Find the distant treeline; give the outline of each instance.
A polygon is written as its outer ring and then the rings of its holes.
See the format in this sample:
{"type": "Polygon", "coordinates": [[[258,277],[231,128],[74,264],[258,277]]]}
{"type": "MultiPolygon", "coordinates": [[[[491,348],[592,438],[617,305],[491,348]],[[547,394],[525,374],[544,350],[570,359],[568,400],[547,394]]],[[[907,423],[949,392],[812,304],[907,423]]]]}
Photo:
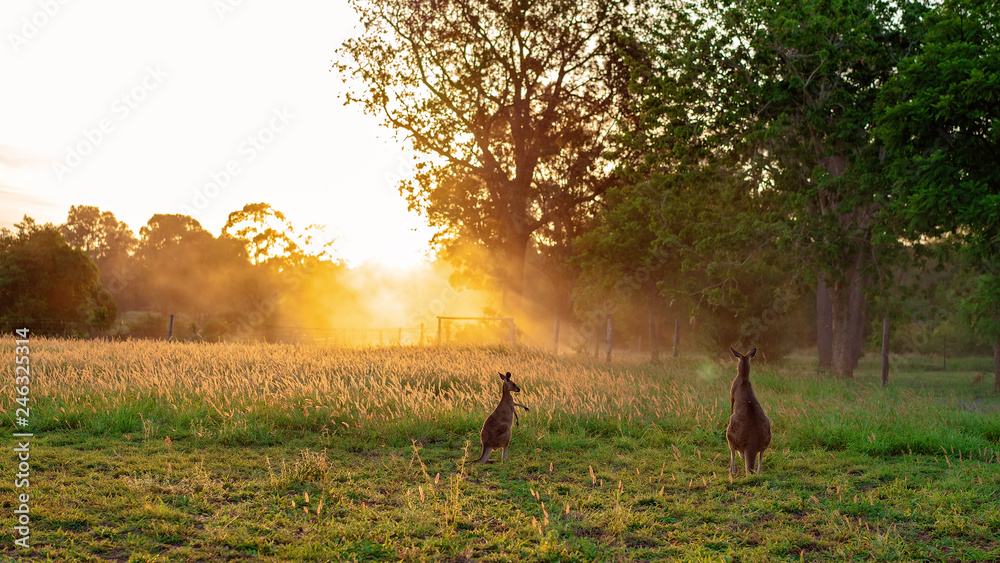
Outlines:
{"type": "Polygon", "coordinates": [[[5,332],[26,326],[38,334],[148,338],[166,338],[169,315],[175,315],[173,337],[214,341],[226,339],[280,339],[293,326],[311,329],[433,326],[435,314],[473,307],[470,295],[459,296],[446,282],[451,268],[438,263],[409,272],[397,272],[374,264],[352,268],[330,256],[331,237],[298,235],[281,213],[264,204],[250,204],[232,214],[220,237],[215,237],[190,216],[156,214],[140,229],[138,237],[110,212],[89,206],[72,206],[65,225],[40,225],[27,217],[13,229],[0,232],[0,329],[5,332]]]}
{"type": "MultiPolygon", "coordinates": [[[[320,251],[307,252],[304,245],[314,243],[298,237],[282,215],[265,204],[253,204],[234,214],[222,235],[216,238],[189,216],[155,214],[137,236],[110,212],[87,206],[73,206],[64,225],[40,225],[27,217],[12,230],[0,230],[0,330],[7,332],[27,326],[36,334],[166,339],[170,314],[174,315],[173,338],[208,341],[254,339],[285,340],[296,334],[314,334],[329,341],[330,329],[365,328],[417,329],[425,324],[427,339],[434,335],[436,315],[446,313],[482,314],[487,301],[479,294],[460,303],[460,295],[446,282],[452,268],[440,263],[404,273],[370,265],[352,269],[329,255],[329,244],[312,245],[320,251]]],[[[904,282],[894,294],[906,318],[894,329],[893,348],[896,352],[941,353],[947,345],[950,354],[985,353],[989,345],[974,335],[966,318],[955,313],[973,289],[974,277],[947,246],[940,246],[937,259],[895,273],[904,282]]],[[[574,333],[562,335],[583,352],[602,339],[606,317],[615,319],[615,349],[651,350],[650,338],[665,352],[678,319],[684,350],[709,349],[720,339],[732,338],[735,324],[712,311],[679,319],[684,309],[674,304],[661,310],[643,309],[642,303],[620,298],[612,307],[565,320],[577,323],[574,333]]],[[[816,336],[815,296],[808,287],[791,285],[788,295],[769,302],[774,308],[760,319],[776,324],[765,332],[785,340],[769,342],[773,358],[795,347],[814,346],[816,336]]],[[[532,269],[528,279],[529,295],[546,296],[546,278],[532,269]]],[[[556,316],[551,304],[533,302],[535,321],[556,316]]],[[[594,286],[586,278],[577,280],[577,296],[594,286]]],[[[519,331],[538,323],[521,318],[519,331]]],[[[873,341],[881,334],[869,329],[866,333],[873,341]]],[[[545,344],[544,329],[534,334],[545,344]]]]}

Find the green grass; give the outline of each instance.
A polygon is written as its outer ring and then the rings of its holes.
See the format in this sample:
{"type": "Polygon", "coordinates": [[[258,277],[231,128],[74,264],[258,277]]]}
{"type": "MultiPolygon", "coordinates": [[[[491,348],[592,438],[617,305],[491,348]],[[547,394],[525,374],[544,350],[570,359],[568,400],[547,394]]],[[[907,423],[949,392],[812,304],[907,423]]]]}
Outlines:
{"type": "MultiPolygon", "coordinates": [[[[734,362],[700,358],[603,362],[577,357],[554,358],[530,350],[476,349],[408,349],[346,350],[270,345],[117,344],[39,340],[32,342],[31,549],[14,548],[14,464],[5,463],[0,481],[0,555],[16,560],[87,561],[216,561],[254,559],[269,561],[511,561],[828,561],[997,561],[1000,554],[1000,398],[991,393],[990,359],[949,360],[949,371],[940,371],[940,358],[895,358],[889,388],[877,387],[877,365],[863,362],[855,381],[835,380],[814,370],[808,357],[793,358],[781,365],[754,364],[751,378],[775,432],[762,475],[730,479],[724,433],[734,362]],[[517,399],[532,408],[515,428],[508,463],[470,464],[479,455],[478,430],[500,395],[496,371],[511,371],[524,391],[517,399]]],[[[13,432],[13,387],[7,382],[0,393],[5,424],[13,432]]],[[[0,346],[0,358],[14,358],[9,341],[0,346]]]]}

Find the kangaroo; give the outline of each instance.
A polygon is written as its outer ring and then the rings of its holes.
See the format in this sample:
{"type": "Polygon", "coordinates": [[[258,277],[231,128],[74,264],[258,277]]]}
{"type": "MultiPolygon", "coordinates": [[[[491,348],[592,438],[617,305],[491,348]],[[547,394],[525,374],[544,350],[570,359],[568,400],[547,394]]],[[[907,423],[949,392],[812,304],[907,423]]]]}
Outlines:
{"type": "Polygon", "coordinates": [[[726,432],[726,436],[731,455],[730,466],[730,475],[736,474],[735,459],[736,452],[740,454],[744,461],[746,474],[761,473],[763,453],[770,445],[771,435],[770,423],[755,395],[749,379],[750,369],[750,359],[756,355],[756,347],[743,356],[731,347],[732,352],[738,360],[737,375],[731,386],[731,414],[726,432]]]}
{"type": "Polygon", "coordinates": [[[502,448],[502,461],[507,461],[507,451],[512,434],[512,424],[516,420],[519,427],[519,422],[517,418],[516,407],[521,407],[527,411],[531,410],[526,406],[513,401],[512,393],[520,393],[520,388],[515,382],[511,381],[511,372],[499,375],[503,383],[502,396],[498,405],[485,421],[480,434],[483,448],[481,456],[475,463],[487,462],[490,454],[494,449],[502,448]]]}

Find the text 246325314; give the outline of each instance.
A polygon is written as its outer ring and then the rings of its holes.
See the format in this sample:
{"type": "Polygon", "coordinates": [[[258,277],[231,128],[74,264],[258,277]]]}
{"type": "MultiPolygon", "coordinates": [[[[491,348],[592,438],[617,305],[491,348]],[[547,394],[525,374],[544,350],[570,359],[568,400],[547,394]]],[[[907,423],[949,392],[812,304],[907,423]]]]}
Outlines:
{"type": "Polygon", "coordinates": [[[30,364],[30,350],[28,338],[29,329],[23,328],[15,331],[17,338],[15,342],[15,401],[17,405],[15,413],[15,423],[19,431],[14,433],[15,443],[14,453],[16,457],[15,487],[18,491],[14,509],[15,525],[15,544],[26,549],[30,538],[30,479],[31,475],[30,456],[30,443],[34,433],[29,432],[30,416],[29,404],[31,379],[30,364]]]}

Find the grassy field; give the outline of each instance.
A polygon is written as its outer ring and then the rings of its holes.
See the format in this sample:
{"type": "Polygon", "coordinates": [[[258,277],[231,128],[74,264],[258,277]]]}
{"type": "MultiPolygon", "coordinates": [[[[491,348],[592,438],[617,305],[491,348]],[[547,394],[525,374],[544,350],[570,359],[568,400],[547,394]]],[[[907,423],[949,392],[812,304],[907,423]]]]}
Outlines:
{"type": "MultiPolygon", "coordinates": [[[[810,358],[793,358],[779,365],[753,364],[752,381],[775,430],[762,475],[729,477],[725,430],[735,359],[682,358],[618,360],[609,364],[585,357],[556,357],[529,350],[392,348],[352,350],[260,344],[110,343],[31,339],[30,548],[16,547],[17,472],[16,439],[9,439],[0,484],[0,557],[16,560],[93,561],[357,560],[362,561],[843,561],[996,561],[1000,559],[1000,400],[990,389],[991,359],[949,360],[949,371],[941,371],[939,358],[895,358],[889,388],[877,387],[877,365],[863,363],[855,381],[840,381],[815,371],[810,358]],[[478,430],[500,397],[499,371],[511,371],[531,412],[520,414],[507,463],[470,464],[480,453],[478,430]]],[[[8,434],[26,429],[15,427],[14,341],[7,337],[0,345],[4,371],[0,409],[8,434]]]]}

